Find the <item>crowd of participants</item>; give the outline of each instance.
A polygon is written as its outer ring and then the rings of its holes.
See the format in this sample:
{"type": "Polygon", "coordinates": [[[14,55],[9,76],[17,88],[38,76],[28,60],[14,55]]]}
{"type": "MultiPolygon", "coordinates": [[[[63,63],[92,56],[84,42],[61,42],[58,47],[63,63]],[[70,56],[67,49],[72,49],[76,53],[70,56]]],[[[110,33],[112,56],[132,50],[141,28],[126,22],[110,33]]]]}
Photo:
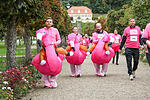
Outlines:
{"type": "Polygon", "coordinates": [[[44,87],[47,88],[56,88],[57,84],[56,80],[59,74],[62,70],[62,62],[64,58],[65,58],[70,65],[71,73],[70,77],[80,77],[82,76],[82,72],[81,68],[82,64],[86,57],[86,56],[91,55],[91,59],[93,63],[95,70],[95,75],[98,76],[102,77],[106,76],[108,65],[109,64],[112,58],[112,64],[120,65],[119,64],[119,53],[121,53],[123,47],[125,47],[125,54],[127,66],[128,71],[129,79],[132,80],[136,77],[135,73],[138,67],[139,59],[139,48],[143,49],[145,45],[146,49],[147,48],[146,52],[146,56],[148,60],[149,66],[150,64],[150,53],[149,55],[150,49],[150,24],[147,24],[145,30],[142,35],[141,32],[140,27],[139,27],[135,25],[135,19],[133,18],[129,19],[129,26],[125,28],[122,37],[118,32],[116,28],[113,33],[107,33],[103,28],[101,23],[96,23],[95,26],[95,32],[93,32],[91,37],[89,37],[86,33],[85,35],[81,35],[78,31],[78,27],[74,26],[72,29],[72,33],[69,34],[67,38],[67,44],[68,44],[66,48],[58,47],[58,46],[61,42],[61,40],[59,32],[56,28],[52,27],[53,23],[52,17],[48,17],[45,21],[45,27],[40,29],[36,32],[37,42],[41,48],[41,49],[40,53],[35,56],[32,62],[32,63],[42,75],[42,79],[44,83],[44,87]],[[100,66],[102,66],[102,69],[100,70],[100,66]],[[132,62],[132,58],[133,60],[133,65],[132,62]]]}

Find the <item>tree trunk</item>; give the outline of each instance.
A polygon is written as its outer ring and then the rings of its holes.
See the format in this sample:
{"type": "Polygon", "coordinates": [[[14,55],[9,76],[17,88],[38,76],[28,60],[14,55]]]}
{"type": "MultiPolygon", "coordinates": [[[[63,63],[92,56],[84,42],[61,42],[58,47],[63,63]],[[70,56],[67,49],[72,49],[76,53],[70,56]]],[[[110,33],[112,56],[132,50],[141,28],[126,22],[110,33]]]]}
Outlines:
{"type": "Polygon", "coordinates": [[[7,32],[6,34],[5,32],[4,37],[5,48],[7,48],[7,32]]]}
{"type": "Polygon", "coordinates": [[[31,44],[32,46],[32,42],[33,38],[32,40],[33,36],[29,37],[31,38],[31,44]]]}
{"type": "Polygon", "coordinates": [[[29,26],[28,25],[24,27],[24,30],[25,32],[23,36],[24,40],[24,43],[26,48],[25,49],[25,53],[26,63],[28,63],[28,64],[32,62],[32,57],[31,46],[31,42],[30,33],[29,26]]]}
{"type": "Polygon", "coordinates": [[[78,33],[80,33],[81,35],[82,31],[81,26],[81,21],[78,21],[77,24],[78,29],[78,33]]]}
{"type": "Polygon", "coordinates": [[[7,37],[6,35],[7,39],[6,37],[7,41],[6,39],[7,47],[7,51],[6,55],[7,59],[7,69],[10,67],[16,66],[16,26],[15,19],[13,19],[9,22],[8,26],[7,37]]]}

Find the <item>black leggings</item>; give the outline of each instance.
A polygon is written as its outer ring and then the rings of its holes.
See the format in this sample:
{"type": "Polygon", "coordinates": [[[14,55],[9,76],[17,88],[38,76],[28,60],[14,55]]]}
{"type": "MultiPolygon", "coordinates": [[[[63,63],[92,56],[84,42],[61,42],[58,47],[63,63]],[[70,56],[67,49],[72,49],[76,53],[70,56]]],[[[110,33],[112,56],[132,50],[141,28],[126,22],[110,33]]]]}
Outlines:
{"type": "Polygon", "coordinates": [[[150,67],[150,54],[148,53],[146,53],[146,57],[149,64],[150,67]]]}
{"type": "Polygon", "coordinates": [[[113,58],[113,62],[114,64],[115,57],[116,55],[116,64],[118,64],[119,54],[119,52],[117,51],[115,51],[115,56],[113,58]]]}

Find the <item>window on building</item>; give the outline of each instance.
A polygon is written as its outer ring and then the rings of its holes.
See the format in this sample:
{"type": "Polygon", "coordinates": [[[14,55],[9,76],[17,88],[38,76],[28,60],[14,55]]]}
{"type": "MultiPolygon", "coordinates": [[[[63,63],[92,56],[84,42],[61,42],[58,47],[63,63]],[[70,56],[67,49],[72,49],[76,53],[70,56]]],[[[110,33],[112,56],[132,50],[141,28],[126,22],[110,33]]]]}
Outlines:
{"type": "Polygon", "coordinates": [[[89,10],[84,10],[85,13],[89,12],[87,11],[89,10]]]}
{"type": "Polygon", "coordinates": [[[80,10],[78,10],[78,13],[80,13],[80,10]]]}
{"type": "Polygon", "coordinates": [[[71,13],[74,13],[74,10],[71,10],[71,13]]]}

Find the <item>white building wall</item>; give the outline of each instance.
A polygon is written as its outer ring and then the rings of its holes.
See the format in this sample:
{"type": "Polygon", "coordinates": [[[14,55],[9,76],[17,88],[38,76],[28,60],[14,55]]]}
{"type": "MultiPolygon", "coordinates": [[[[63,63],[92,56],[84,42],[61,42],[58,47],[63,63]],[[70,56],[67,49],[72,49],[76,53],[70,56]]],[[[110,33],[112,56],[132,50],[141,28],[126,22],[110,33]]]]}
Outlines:
{"type": "Polygon", "coordinates": [[[73,17],[73,22],[76,22],[78,19],[78,17],[82,18],[80,20],[83,22],[87,22],[92,21],[92,14],[69,14],[70,17],[73,17]]]}

